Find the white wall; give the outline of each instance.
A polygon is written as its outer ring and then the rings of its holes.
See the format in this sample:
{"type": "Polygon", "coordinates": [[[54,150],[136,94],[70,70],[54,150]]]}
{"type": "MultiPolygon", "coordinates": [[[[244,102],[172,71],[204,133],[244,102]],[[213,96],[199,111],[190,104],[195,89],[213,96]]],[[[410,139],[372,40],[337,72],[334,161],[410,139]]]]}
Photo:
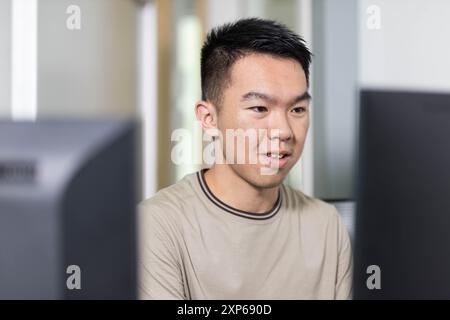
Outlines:
{"type": "Polygon", "coordinates": [[[135,114],[137,99],[137,75],[136,71],[137,57],[137,4],[133,0],[40,0],[38,6],[38,117],[59,116],[92,117],[110,115],[124,115],[135,114]],[[66,12],[68,5],[78,5],[81,10],[81,30],[69,30],[66,26],[66,21],[69,16],[66,12]]]}
{"type": "Polygon", "coordinates": [[[363,18],[360,22],[360,71],[359,75],[361,85],[366,86],[405,88],[418,88],[442,91],[450,91],[450,43],[449,39],[450,31],[450,0],[360,0],[359,15],[363,18]],[[371,30],[367,28],[366,23],[368,16],[366,9],[371,5],[376,5],[380,8],[381,18],[381,28],[377,30],[371,30]]]}
{"type": "MultiPolygon", "coordinates": [[[[38,0],[38,90],[37,94],[38,117],[55,116],[65,116],[86,117],[112,115],[127,115],[135,113],[137,100],[136,65],[137,48],[136,29],[138,4],[132,0],[38,0]],[[81,10],[81,30],[69,31],[66,26],[66,21],[69,16],[66,12],[68,5],[78,5],[81,10]]],[[[0,0],[0,117],[11,119],[11,0],[0,0]]]]}
{"type": "Polygon", "coordinates": [[[11,80],[10,76],[11,54],[11,0],[1,0],[0,3],[0,118],[10,118],[11,113],[10,108],[10,100],[11,80]]]}

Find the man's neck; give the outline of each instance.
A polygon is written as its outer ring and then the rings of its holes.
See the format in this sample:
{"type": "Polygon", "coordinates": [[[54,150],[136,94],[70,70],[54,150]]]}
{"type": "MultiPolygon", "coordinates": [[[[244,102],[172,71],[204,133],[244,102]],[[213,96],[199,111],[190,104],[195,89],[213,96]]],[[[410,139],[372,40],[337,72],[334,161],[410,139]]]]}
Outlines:
{"type": "Polygon", "coordinates": [[[212,193],[220,200],[231,207],[248,212],[259,213],[264,213],[270,211],[274,206],[277,200],[279,187],[270,188],[268,189],[258,188],[250,184],[237,175],[228,165],[215,165],[205,172],[205,181],[212,193]]]}

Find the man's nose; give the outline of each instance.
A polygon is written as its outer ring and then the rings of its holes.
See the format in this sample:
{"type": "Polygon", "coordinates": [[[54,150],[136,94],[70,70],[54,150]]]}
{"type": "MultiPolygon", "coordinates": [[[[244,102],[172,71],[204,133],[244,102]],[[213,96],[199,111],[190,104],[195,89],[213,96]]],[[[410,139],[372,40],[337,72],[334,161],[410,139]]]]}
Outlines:
{"type": "Polygon", "coordinates": [[[290,140],[293,136],[293,132],[291,126],[289,122],[286,114],[279,112],[281,113],[274,114],[273,120],[272,118],[269,125],[269,135],[271,139],[278,139],[281,141],[285,141],[290,140]]]}

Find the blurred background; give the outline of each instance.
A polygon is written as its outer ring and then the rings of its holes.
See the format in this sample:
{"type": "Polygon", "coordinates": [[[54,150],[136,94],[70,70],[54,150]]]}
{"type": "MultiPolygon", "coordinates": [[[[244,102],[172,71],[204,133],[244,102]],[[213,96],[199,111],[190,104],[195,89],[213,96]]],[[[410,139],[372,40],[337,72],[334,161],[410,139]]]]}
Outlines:
{"type": "MultiPolygon", "coordinates": [[[[103,263],[110,272],[103,275],[105,280],[123,278],[121,292],[132,298],[132,287],[134,274],[135,216],[124,214],[134,210],[135,204],[202,167],[202,133],[194,114],[194,103],[200,99],[200,50],[206,34],[213,27],[244,17],[270,18],[285,24],[303,37],[314,54],[311,73],[311,125],[302,159],[290,173],[286,183],[311,196],[333,203],[341,214],[353,240],[358,154],[361,89],[379,89],[382,93],[374,100],[379,114],[373,124],[400,124],[384,134],[376,127],[375,134],[367,135],[371,150],[385,150],[365,160],[381,161],[380,170],[369,171],[387,184],[365,189],[366,220],[360,219],[356,256],[360,283],[366,284],[366,264],[380,263],[393,284],[403,281],[404,267],[428,270],[426,275],[409,274],[407,290],[400,291],[393,285],[393,292],[414,292],[416,280],[436,278],[438,282],[429,282],[429,288],[450,287],[444,282],[450,262],[448,252],[448,172],[446,156],[450,157],[443,128],[447,128],[449,96],[405,95],[399,100],[402,108],[411,107],[411,113],[389,107],[396,104],[383,90],[450,93],[450,0],[108,0],[0,0],[0,130],[0,216],[1,260],[0,276],[4,289],[0,296],[14,296],[18,280],[28,289],[28,279],[38,296],[47,288],[48,297],[57,297],[67,274],[57,278],[54,274],[74,262],[92,266],[93,289],[86,294],[95,294],[103,263]],[[90,126],[79,122],[72,126],[65,122],[29,128],[11,123],[56,119],[75,120],[132,119],[138,122],[137,147],[131,147],[131,130],[128,125],[115,126],[113,122],[90,126]],[[55,181],[80,181],[86,179],[72,195],[70,206],[59,208],[64,192],[55,181]],[[181,163],[174,163],[171,158],[175,145],[184,151],[181,163]],[[71,177],[79,161],[92,164],[71,177]],[[137,168],[136,200],[130,173],[137,168]],[[104,151],[94,164],[93,155],[100,147],[104,151]],[[401,176],[398,185],[389,180],[397,173],[401,176]],[[118,261],[118,270],[110,269],[114,258],[118,261]],[[436,272],[437,264],[442,264],[442,275],[436,272]],[[59,217],[71,217],[76,220],[61,221],[59,217]],[[108,142],[111,135],[117,138],[114,144],[108,142]],[[177,135],[179,128],[189,135],[177,135]],[[386,109],[394,111],[383,118],[386,109]],[[26,269],[32,264],[35,274],[26,269]],[[78,210],[74,215],[65,209],[78,210]],[[82,205],[93,205],[89,210],[82,205]],[[8,278],[10,287],[4,286],[8,278]]],[[[378,179],[366,179],[368,183],[377,183],[378,179]]]]}
{"type": "Polygon", "coordinates": [[[140,200],[149,197],[158,190],[175,182],[186,174],[200,169],[202,165],[191,161],[177,165],[171,162],[171,150],[176,142],[170,140],[174,129],[183,128],[193,133],[192,141],[177,141],[191,147],[194,157],[201,154],[201,135],[193,134],[199,128],[194,115],[194,104],[200,97],[199,55],[203,39],[210,28],[242,17],[253,16],[275,19],[286,24],[305,38],[314,54],[312,69],[312,123],[302,160],[292,172],[287,182],[313,196],[331,201],[354,199],[354,174],[358,111],[358,89],[362,87],[405,88],[450,91],[450,43],[445,39],[450,32],[450,2],[442,0],[228,0],[0,0],[0,118],[8,120],[32,120],[56,117],[92,119],[110,117],[130,117],[138,119],[142,129],[140,135],[140,200]]]}

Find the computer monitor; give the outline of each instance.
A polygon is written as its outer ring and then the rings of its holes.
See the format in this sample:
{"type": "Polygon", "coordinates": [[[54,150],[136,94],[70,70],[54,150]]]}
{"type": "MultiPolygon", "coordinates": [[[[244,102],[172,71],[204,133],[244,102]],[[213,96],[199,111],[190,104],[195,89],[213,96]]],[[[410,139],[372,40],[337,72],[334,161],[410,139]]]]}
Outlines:
{"type": "Polygon", "coordinates": [[[365,89],[360,94],[360,125],[356,220],[355,225],[354,260],[354,299],[450,299],[450,94],[424,92],[377,90],[365,89]]]}
{"type": "Polygon", "coordinates": [[[85,121],[65,120],[46,120],[33,123],[0,122],[0,299],[134,299],[136,295],[136,273],[135,178],[134,174],[135,160],[135,125],[133,121],[123,120],[85,121]]]}

